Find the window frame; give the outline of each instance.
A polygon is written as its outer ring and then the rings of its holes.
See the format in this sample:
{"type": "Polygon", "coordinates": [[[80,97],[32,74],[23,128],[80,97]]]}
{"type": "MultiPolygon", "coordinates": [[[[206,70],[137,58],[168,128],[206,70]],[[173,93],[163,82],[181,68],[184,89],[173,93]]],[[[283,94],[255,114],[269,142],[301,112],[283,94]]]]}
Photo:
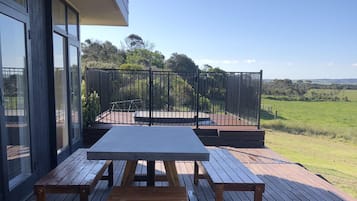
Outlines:
{"type": "MultiPolygon", "coordinates": [[[[32,91],[33,87],[32,72],[31,53],[30,24],[30,19],[29,15],[27,11],[28,5],[28,0],[26,2],[26,9],[22,6],[14,1],[10,0],[5,0],[2,2],[0,2],[0,13],[4,15],[20,22],[24,24],[25,49],[26,59],[26,68],[27,78],[26,80],[27,88],[25,91],[28,100],[27,101],[28,113],[27,120],[29,127],[28,131],[29,133],[31,163],[30,161],[31,175],[14,186],[12,187],[10,186],[8,174],[7,153],[7,136],[1,134],[5,128],[4,117],[0,117],[0,175],[1,185],[4,187],[0,189],[0,198],[8,199],[13,200],[17,200],[25,196],[27,192],[23,191],[23,189],[27,189],[31,187],[36,178],[37,170],[35,164],[37,160],[36,151],[34,144],[35,137],[33,132],[34,126],[32,120],[35,115],[31,112],[34,104],[32,100],[33,100],[33,95],[32,91]]],[[[1,77],[1,85],[4,83],[1,77]]],[[[2,65],[2,60],[0,64],[2,65]]]]}
{"type": "MultiPolygon", "coordinates": [[[[79,148],[82,142],[82,134],[79,140],[73,141],[73,135],[74,137],[72,126],[71,108],[71,91],[70,71],[69,64],[70,66],[69,50],[70,46],[74,46],[74,47],[78,48],[78,58],[79,77],[81,77],[81,73],[80,66],[81,66],[80,59],[80,35],[79,16],[79,12],[69,4],[61,0],[56,0],[62,3],[65,7],[65,20],[66,24],[65,26],[65,30],[57,27],[53,24],[53,18],[51,23],[52,27],[52,32],[60,35],[66,39],[65,51],[66,53],[65,58],[66,56],[65,65],[66,76],[67,102],[67,111],[66,109],[67,114],[68,134],[68,138],[69,140],[68,145],[68,149],[63,150],[60,154],[56,154],[57,156],[57,164],[61,162],[68,157],[70,153],[74,152],[78,148],[79,148]],[[73,11],[76,15],[77,25],[76,29],[77,31],[77,36],[72,35],[68,31],[68,11],[69,9],[73,11]]],[[[82,115],[80,115],[79,119],[81,132],[82,130],[82,115]]],[[[55,98],[53,92],[52,103],[54,110],[55,108],[55,98]]],[[[80,102],[79,109],[79,113],[82,114],[81,106],[80,102]]],[[[54,78],[53,76],[52,86],[54,90],[54,78]]],[[[54,125],[56,125],[56,118],[54,115],[54,125]]],[[[52,62],[52,75],[53,73],[53,66],[54,62],[52,62]]],[[[56,146],[56,143],[55,143],[50,146],[56,146]]],[[[80,88],[81,83],[78,83],[80,88]]],[[[52,46],[53,44],[53,37],[52,39],[52,46]]],[[[53,131],[57,131],[54,128],[53,131]]],[[[52,4],[54,0],[51,1],[52,4]]]]}

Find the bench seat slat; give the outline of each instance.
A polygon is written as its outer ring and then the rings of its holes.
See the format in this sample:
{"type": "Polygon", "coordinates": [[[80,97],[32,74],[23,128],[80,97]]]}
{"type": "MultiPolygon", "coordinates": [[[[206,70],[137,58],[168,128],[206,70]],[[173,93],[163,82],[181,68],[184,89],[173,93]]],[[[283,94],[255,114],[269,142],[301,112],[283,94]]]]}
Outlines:
{"type": "Polygon", "coordinates": [[[216,163],[220,165],[216,167],[216,171],[223,172],[225,172],[225,174],[229,175],[230,178],[228,179],[223,179],[222,181],[213,183],[242,183],[244,180],[245,179],[240,177],[242,176],[238,174],[236,174],[235,170],[231,168],[228,164],[230,162],[218,157],[218,152],[214,153],[216,154],[212,154],[212,158],[214,158],[215,159],[211,162],[216,163]]]}
{"type": "Polygon", "coordinates": [[[234,175],[241,179],[240,182],[243,183],[263,183],[261,179],[260,179],[247,168],[245,167],[243,163],[242,163],[229,153],[227,150],[220,149],[215,151],[219,157],[223,158],[223,161],[225,161],[225,164],[231,169],[232,173],[232,175],[234,175]]]}
{"type": "Polygon", "coordinates": [[[79,149],[71,155],[64,161],[58,165],[55,169],[51,170],[48,174],[40,179],[36,184],[37,185],[45,184],[46,185],[56,185],[60,182],[67,176],[73,172],[75,166],[83,160],[81,157],[79,157],[83,150],[81,149],[79,149]],[[58,171],[58,170],[62,170],[63,171],[58,171]]]}
{"type": "Polygon", "coordinates": [[[219,169],[211,163],[202,162],[205,168],[205,172],[206,170],[207,174],[209,174],[211,178],[214,183],[223,183],[225,180],[226,175],[223,176],[223,178],[222,178],[222,174],[225,172],[219,172],[218,173],[219,169]]]}
{"type": "Polygon", "coordinates": [[[82,180],[82,181],[79,182],[81,186],[82,185],[89,185],[93,183],[95,179],[96,181],[97,179],[97,177],[102,175],[102,174],[105,170],[105,168],[103,168],[105,163],[105,160],[104,163],[100,163],[92,167],[82,180]],[[99,173],[101,174],[98,174],[99,173]]]}
{"type": "Polygon", "coordinates": [[[112,187],[113,181],[113,171],[112,173],[113,166],[112,161],[106,160],[87,160],[87,149],[79,149],[71,155],[45,176],[40,179],[34,186],[35,191],[37,196],[37,200],[45,201],[45,193],[80,193],[80,200],[88,200],[88,194],[90,194],[100,179],[108,180],[108,185],[112,187]],[[103,174],[107,168],[108,170],[108,176],[103,174]]]}
{"type": "Polygon", "coordinates": [[[212,148],[214,149],[209,149],[210,155],[210,161],[195,162],[194,175],[194,183],[198,185],[198,179],[204,176],[209,182],[209,183],[215,192],[216,197],[216,201],[223,201],[223,191],[254,191],[254,201],[261,201],[265,186],[264,182],[260,178],[254,174],[237,159],[227,150],[216,148],[212,148]],[[201,170],[203,171],[203,175],[198,175],[198,165],[201,166],[201,170]]]}
{"type": "MultiPolygon", "coordinates": [[[[210,154],[210,161],[208,162],[204,161],[202,164],[206,167],[205,168],[208,166],[211,166],[212,168],[207,169],[208,174],[212,175],[213,174],[217,175],[217,177],[211,179],[215,183],[231,183],[235,182],[230,175],[231,174],[230,172],[226,170],[225,163],[220,162],[220,160],[214,155],[216,154],[210,154]]],[[[211,151],[210,153],[212,153],[211,151]]]]}
{"type": "Polygon", "coordinates": [[[71,171],[70,172],[66,171],[66,176],[63,177],[65,178],[61,180],[57,185],[65,185],[69,184],[74,185],[79,185],[81,184],[78,180],[82,178],[88,172],[91,167],[88,163],[82,162],[83,160],[79,163],[74,165],[70,165],[71,167],[71,171]]]}

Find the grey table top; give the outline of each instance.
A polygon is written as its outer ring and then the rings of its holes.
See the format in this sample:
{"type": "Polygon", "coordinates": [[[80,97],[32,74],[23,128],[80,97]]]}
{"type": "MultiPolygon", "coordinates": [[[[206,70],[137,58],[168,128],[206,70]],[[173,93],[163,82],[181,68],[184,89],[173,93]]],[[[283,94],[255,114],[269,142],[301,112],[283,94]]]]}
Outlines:
{"type": "Polygon", "coordinates": [[[209,153],[196,135],[190,127],[170,127],[127,126],[118,126],[112,128],[87,151],[87,158],[91,160],[147,160],[152,161],[157,160],[178,161],[176,160],[187,161],[193,160],[202,161],[209,161],[209,153]]]}

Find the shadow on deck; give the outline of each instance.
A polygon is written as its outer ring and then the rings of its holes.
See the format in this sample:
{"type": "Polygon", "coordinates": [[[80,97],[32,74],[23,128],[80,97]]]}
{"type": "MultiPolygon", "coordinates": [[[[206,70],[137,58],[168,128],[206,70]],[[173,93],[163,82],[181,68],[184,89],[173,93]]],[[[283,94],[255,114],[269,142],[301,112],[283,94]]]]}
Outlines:
{"type": "MultiPolygon", "coordinates": [[[[254,173],[266,183],[265,190],[263,196],[263,200],[275,200],[279,201],[292,200],[354,200],[353,198],[335,188],[334,186],[295,163],[290,162],[271,150],[266,148],[252,149],[243,148],[221,147],[228,150],[254,173]]],[[[193,162],[181,161],[183,162],[175,162],[179,175],[180,184],[185,186],[190,195],[191,200],[210,201],[214,201],[214,194],[206,180],[200,180],[198,187],[193,185],[193,162]]],[[[107,186],[107,182],[100,181],[95,190],[90,197],[92,201],[105,201],[109,194],[110,190],[107,186]]],[[[224,192],[224,200],[228,201],[249,200],[253,200],[253,192],[224,192]]],[[[125,163],[124,161],[115,161],[114,166],[114,172],[115,174],[114,181],[117,187],[120,183],[125,163]]],[[[54,194],[47,197],[47,201],[75,201],[79,200],[79,196],[69,194],[65,195],[58,195],[54,194]]],[[[146,174],[146,161],[141,161],[136,170],[138,174],[146,174]]],[[[165,170],[162,162],[156,163],[156,174],[164,174],[165,170]]],[[[168,182],[156,182],[156,186],[166,186],[168,182]]],[[[145,186],[145,182],[134,182],[138,186],[145,186]]],[[[35,200],[34,196],[31,201],[35,200]]]]}

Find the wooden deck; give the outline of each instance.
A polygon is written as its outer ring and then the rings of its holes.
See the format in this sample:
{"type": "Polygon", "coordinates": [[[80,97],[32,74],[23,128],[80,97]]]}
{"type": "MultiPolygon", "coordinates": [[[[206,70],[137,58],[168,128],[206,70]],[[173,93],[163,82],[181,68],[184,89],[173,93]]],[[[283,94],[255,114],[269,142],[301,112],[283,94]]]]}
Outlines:
{"type": "MultiPolygon", "coordinates": [[[[329,183],[300,166],[285,159],[269,149],[265,148],[257,149],[245,149],[241,148],[221,147],[228,150],[262,180],[265,182],[265,191],[263,195],[263,200],[283,200],[316,200],[320,201],[341,200],[356,200],[339,190],[329,183]]],[[[193,185],[193,162],[177,162],[176,164],[179,174],[180,183],[185,186],[190,195],[190,198],[195,198],[200,201],[214,201],[214,194],[207,181],[201,179],[197,187],[193,185]]],[[[100,181],[95,191],[91,196],[91,201],[102,201],[106,200],[110,191],[107,187],[107,182],[100,181]]],[[[249,200],[253,200],[253,192],[224,192],[224,200],[228,201],[249,200]]],[[[115,185],[119,185],[123,171],[125,162],[121,161],[115,161],[114,166],[114,171],[115,175],[114,179],[115,185]]],[[[50,195],[47,200],[52,201],[75,201],[79,200],[79,196],[73,195],[50,195]]],[[[146,169],[146,163],[141,161],[136,170],[137,173],[145,173],[146,169]]],[[[157,163],[156,168],[157,174],[164,174],[164,170],[163,163],[157,163]]],[[[161,186],[167,185],[167,182],[157,182],[156,185],[161,186]]],[[[141,186],[146,184],[142,182],[136,182],[136,185],[141,186]]],[[[30,201],[36,200],[33,196],[30,201]]]]}
{"type": "MultiPolygon", "coordinates": [[[[149,122],[149,111],[127,112],[106,111],[97,116],[96,121],[97,123],[114,124],[132,124],[147,125],[149,122]],[[141,119],[147,119],[144,121],[138,121],[134,120],[138,117],[141,117],[141,119]]],[[[238,116],[231,114],[220,114],[204,113],[200,112],[199,115],[200,123],[200,127],[211,126],[217,126],[217,125],[230,127],[231,126],[242,127],[244,126],[256,128],[256,126],[250,126],[255,124],[247,120],[239,118],[238,116]]],[[[157,111],[153,111],[152,116],[153,114],[154,124],[163,125],[176,125],[195,126],[196,124],[194,120],[196,113],[194,112],[171,112],[157,111]],[[156,121],[161,118],[163,120],[156,121]]]]}

